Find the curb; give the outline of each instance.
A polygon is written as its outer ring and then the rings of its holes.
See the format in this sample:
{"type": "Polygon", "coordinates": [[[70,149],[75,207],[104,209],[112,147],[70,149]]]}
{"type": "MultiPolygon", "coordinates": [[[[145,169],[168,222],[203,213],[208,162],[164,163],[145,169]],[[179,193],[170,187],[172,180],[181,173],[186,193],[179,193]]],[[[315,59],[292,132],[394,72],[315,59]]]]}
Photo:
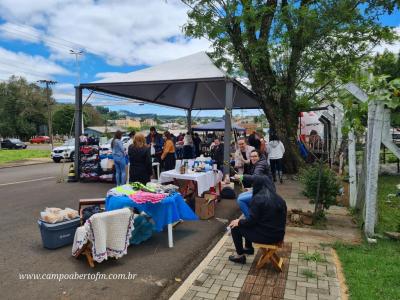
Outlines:
{"type": "Polygon", "coordinates": [[[44,161],[40,162],[27,162],[20,164],[4,165],[0,165],[0,169],[10,168],[19,167],[34,165],[45,164],[53,162],[51,161],[44,161]]]}
{"type": "Polygon", "coordinates": [[[214,247],[187,278],[182,284],[169,299],[170,300],[177,300],[181,299],[190,288],[196,279],[207,266],[216,255],[220,249],[221,249],[225,242],[230,236],[226,232],[214,247]]]}

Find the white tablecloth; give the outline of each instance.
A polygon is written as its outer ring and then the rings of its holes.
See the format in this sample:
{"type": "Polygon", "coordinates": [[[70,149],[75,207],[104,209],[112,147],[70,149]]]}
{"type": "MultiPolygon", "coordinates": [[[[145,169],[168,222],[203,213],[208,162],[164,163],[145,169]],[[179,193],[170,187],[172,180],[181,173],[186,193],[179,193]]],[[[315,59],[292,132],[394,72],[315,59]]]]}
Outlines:
{"type": "Polygon", "coordinates": [[[161,183],[169,182],[174,179],[176,179],[196,181],[197,183],[198,196],[200,196],[207,191],[212,187],[216,186],[222,180],[223,176],[221,171],[216,172],[212,171],[195,173],[180,174],[174,170],[169,171],[161,172],[160,177],[161,183]]]}

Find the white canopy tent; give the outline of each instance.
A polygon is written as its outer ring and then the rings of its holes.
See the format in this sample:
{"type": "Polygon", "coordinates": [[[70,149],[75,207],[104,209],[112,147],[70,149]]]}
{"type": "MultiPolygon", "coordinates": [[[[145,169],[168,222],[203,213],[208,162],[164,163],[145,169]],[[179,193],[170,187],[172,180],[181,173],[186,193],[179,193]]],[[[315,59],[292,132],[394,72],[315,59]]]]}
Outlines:
{"type": "MultiPolygon", "coordinates": [[[[187,110],[189,131],[191,126],[191,110],[212,110],[225,109],[225,139],[224,160],[229,161],[229,149],[231,133],[231,111],[236,108],[245,109],[255,109],[260,107],[253,92],[236,80],[228,76],[224,71],[217,67],[208,55],[204,51],[141,70],[124,74],[112,74],[107,78],[91,83],[84,83],[76,87],[76,96],[75,137],[81,136],[82,94],[83,89],[139,100],[150,103],[168,106],[187,110]]],[[[79,155],[75,155],[75,174],[79,179],[79,155]]],[[[230,167],[226,166],[223,172],[228,173],[230,167]]],[[[79,146],[79,139],[76,139],[76,150],[79,146]]]]}

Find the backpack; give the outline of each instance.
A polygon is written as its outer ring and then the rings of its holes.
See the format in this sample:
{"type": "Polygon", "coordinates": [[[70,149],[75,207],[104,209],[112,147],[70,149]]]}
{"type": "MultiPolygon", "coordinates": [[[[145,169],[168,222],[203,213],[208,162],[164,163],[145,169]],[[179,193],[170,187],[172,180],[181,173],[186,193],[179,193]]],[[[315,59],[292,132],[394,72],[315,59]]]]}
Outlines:
{"type": "Polygon", "coordinates": [[[234,190],[230,187],[227,186],[222,189],[220,193],[220,198],[223,199],[236,199],[236,194],[234,190]]]}

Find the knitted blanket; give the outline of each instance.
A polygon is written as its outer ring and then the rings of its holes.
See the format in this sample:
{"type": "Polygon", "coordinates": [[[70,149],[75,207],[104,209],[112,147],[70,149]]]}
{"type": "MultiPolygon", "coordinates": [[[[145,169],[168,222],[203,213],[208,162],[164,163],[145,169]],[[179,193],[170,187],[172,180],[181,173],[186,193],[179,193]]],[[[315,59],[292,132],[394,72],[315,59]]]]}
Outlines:
{"type": "Polygon", "coordinates": [[[78,228],[75,234],[72,250],[72,254],[75,255],[89,240],[92,244],[92,254],[95,261],[99,263],[111,257],[119,258],[127,253],[127,249],[133,228],[133,215],[129,208],[125,208],[96,214],[86,221],[84,225],[78,228]]]}

